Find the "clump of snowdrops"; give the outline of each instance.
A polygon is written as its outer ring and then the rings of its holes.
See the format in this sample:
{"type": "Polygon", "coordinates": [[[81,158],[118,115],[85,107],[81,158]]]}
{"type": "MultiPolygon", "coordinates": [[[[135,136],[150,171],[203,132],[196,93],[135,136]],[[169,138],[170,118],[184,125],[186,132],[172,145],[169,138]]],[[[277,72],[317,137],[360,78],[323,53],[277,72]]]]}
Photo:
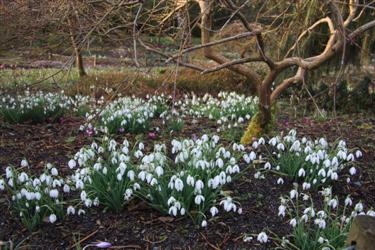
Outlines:
{"type": "MultiPolygon", "coordinates": [[[[102,110],[99,113],[99,122],[97,126],[100,131],[106,133],[112,134],[128,132],[129,133],[141,133],[149,131],[151,120],[164,111],[162,111],[166,108],[157,102],[162,102],[162,99],[158,100],[156,97],[147,101],[140,98],[130,97],[123,97],[112,102],[102,110]]],[[[87,119],[89,120],[96,115],[96,111],[95,113],[88,116],[87,119]]]]}
{"type": "Polygon", "coordinates": [[[237,162],[244,149],[242,145],[233,144],[232,149],[228,150],[219,144],[219,137],[215,135],[211,137],[204,135],[200,138],[195,140],[173,140],[171,143],[171,152],[175,159],[168,159],[165,145],[156,145],[153,153],[143,156],[142,163],[139,167],[138,179],[142,182],[139,192],[140,196],[144,199],[154,208],[161,212],[175,217],[182,216],[188,216],[196,223],[200,223],[203,227],[207,226],[207,222],[209,215],[214,218],[219,212],[219,207],[223,207],[225,211],[229,211],[241,213],[242,210],[239,204],[234,201],[234,199],[224,192],[225,185],[235,180],[236,175],[241,171],[237,162]]]}
{"type": "Polygon", "coordinates": [[[8,95],[0,99],[0,114],[7,122],[16,123],[20,123],[30,121],[37,123],[47,121],[56,121],[67,113],[69,112],[81,115],[88,111],[89,101],[89,97],[80,96],[70,97],[65,95],[63,91],[58,93],[46,93],[42,92],[32,93],[27,91],[22,95],[12,96],[8,95]]]}
{"type": "MultiPolygon", "coordinates": [[[[133,156],[129,147],[129,143],[126,139],[121,145],[114,140],[104,137],[99,145],[94,142],[91,146],[82,148],[68,164],[70,168],[75,169],[75,173],[71,178],[76,190],[80,191],[80,200],[79,204],[87,208],[101,204],[106,208],[119,213],[123,208],[133,197],[136,190],[139,189],[139,184],[135,183],[136,167],[132,161],[133,156]]],[[[141,144],[139,147],[142,148],[141,144]]]]}
{"type": "Polygon", "coordinates": [[[179,105],[183,113],[197,118],[206,117],[212,120],[216,120],[219,125],[232,127],[236,127],[248,120],[258,111],[258,98],[250,96],[240,95],[234,92],[220,92],[217,97],[207,94],[202,97],[197,97],[196,95],[192,95],[192,97],[185,96],[185,100],[180,101],[179,105]]]}
{"type": "MultiPolygon", "coordinates": [[[[280,239],[276,237],[276,241],[284,248],[291,249],[311,250],[330,249],[341,249],[345,247],[345,243],[351,224],[352,220],[355,216],[365,214],[363,205],[360,201],[355,205],[349,195],[344,200],[340,200],[332,194],[332,189],[328,187],[319,192],[322,200],[321,204],[314,202],[311,196],[298,190],[298,187],[291,190],[289,195],[281,197],[281,204],[278,209],[278,216],[287,217],[292,228],[292,233],[289,235],[280,239]]],[[[366,215],[375,216],[374,210],[369,210],[366,215]]]]}
{"type": "Polygon", "coordinates": [[[305,138],[298,138],[296,130],[291,130],[285,137],[277,136],[272,138],[267,141],[263,138],[253,142],[252,146],[266,152],[265,162],[262,169],[258,174],[263,171],[270,171],[282,175],[278,182],[283,183],[283,177],[287,177],[294,181],[299,182],[303,184],[303,189],[315,188],[328,185],[333,181],[337,181],[342,176],[347,176],[347,182],[350,182],[350,177],[356,174],[357,170],[353,162],[362,156],[361,150],[354,152],[348,149],[345,141],[341,140],[336,143],[330,144],[323,138],[312,140],[305,138]],[[343,170],[349,170],[346,172],[343,170]]]}
{"type": "Polygon", "coordinates": [[[60,177],[57,169],[50,164],[47,164],[44,173],[38,176],[33,176],[27,173],[28,161],[23,160],[20,168],[16,168],[10,166],[6,168],[6,172],[5,179],[0,179],[0,191],[8,192],[11,198],[12,208],[14,215],[18,216],[27,229],[31,231],[36,229],[45,219],[51,223],[54,223],[58,220],[63,218],[65,213],[63,208],[64,204],[64,195],[70,192],[70,187],[65,183],[64,179],[60,177]]]}

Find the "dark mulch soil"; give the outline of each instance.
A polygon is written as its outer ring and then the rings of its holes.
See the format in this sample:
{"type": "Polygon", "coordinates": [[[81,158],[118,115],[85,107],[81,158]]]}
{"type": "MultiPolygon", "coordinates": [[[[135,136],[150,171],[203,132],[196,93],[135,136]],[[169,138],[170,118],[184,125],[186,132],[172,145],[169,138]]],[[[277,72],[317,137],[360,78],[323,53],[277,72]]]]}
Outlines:
{"type": "MultiPolygon", "coordinates": [[[[229,188],[241,203],[244,212],[240,215],[228,213],[224,213],[209,222],[206,229],[199,228],[187,219],[175,219],[161,215],[139,202],[129,205],[122,214],[105,213],[100,209],[91,209],[87,215],[70,217],[54,225],[46,223],[36,232],[32,234],[25,230],[15,217],[10,216],[10,205],[8,199],[1,193],[0,200],[0,241],[12,240],[16,244],[20,244],[28,249],[69,249],[79,242],[82,246],[94,241],[108,241],[122,249],[269,249],[273,246],[262,246],[254,241],[247,243],[243,242],[243,235],[247,233],[258,233],[266,228],[283,236],[290,229],[286,221],[277,216],[280,195],[287,194],[293,184],[289,182],[281,186],[275,185],[277,176],[266,176],[265,180],[254,179],[255,168],[244,173],[240,180],[229,188]]],[[[63,124],[13,125],[1,123],[0,130],[0,165],[2,170],[9,164],[19,165],[21,159],[26,157],[37,172],[41,170],[46,162],[54,163],[63,174],[70,174],[66,164],[67,160],[84,145],[89,144],[93,139],[77,131],[82,120],[77,118],[69,118],[63,124]]],[[[357,200],[363,200],[368,207],[375,207],[375,118],[360,114],[356,114],[322,122],[305,119],[291,119],[284,115],[278,120],[277,131],[286,131],[293,127],[297,128],[300,134],[315,137],[326,136],[329,142],[339,137],[346,140],[350,147],[358,147],[365,153],[363,158],[359,163],[360,177],[348,185],[344,180],[334,186],[335,191],[343,197],[349,193],[357,200]]],[[[192,121],[186,121],[184,129],[181,133],[169,135],[159,133],[158,138],[168,138],[183,136],[190,137],[194,134],[200,135],[208,131],[216,131],[215,123],[203,120],[196,123],[192,121]]],[[[152,143],[145,135],[145,139],[152,143]]],[[[119,140],[125,136],[119,136],[119,140]]]]}

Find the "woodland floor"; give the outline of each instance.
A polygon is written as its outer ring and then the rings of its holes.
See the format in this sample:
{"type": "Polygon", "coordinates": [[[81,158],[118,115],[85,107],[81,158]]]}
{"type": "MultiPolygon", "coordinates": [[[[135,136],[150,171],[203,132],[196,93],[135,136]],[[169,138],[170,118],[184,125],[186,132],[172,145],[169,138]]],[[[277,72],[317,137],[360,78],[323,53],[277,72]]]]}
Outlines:
{"type": "MultiPolygon", "coordinates": [[[[141,203],[129,205],[123,213],[115,215],[97,208],[92,209],[89,215],[79,216],[69,216],[62,222],[52,225],[45,222],[37,232],[29,233],[11,213],[8,197],[0,196],[0,241],[11,241],[25,249],[70,249],[96,241],[108,241],[122,249],[273,249],[272,245],[259,245],[253,241],[249,244],[243,241],[244,234],[256,234],[266,228],[275,233],[283,235],[290,226],[277,215],[280,195],[288,192],[292,187],[292,182],[275,187],[277,176],[268,176],[263,180],[254,179],[255,169],[249,169],[231,189],[235,191],[234,195],[241,203],[244,212],[240,215],[222,214],[205,229],[199,228],[187,219],[177,219],[161,216],[141,203]]],[[[20,159],[27,158],[36,172],[40,172],[47,161],[59,166],[59,172],[68,175],[72,173],[65,163],[82,147],[94,139],[78,132],[79,125],[84,121],[75,117],[67,118],[60,123],[28,124],[19,125],[0,122],[0,163],[2,172],[8,164],[19,164],[20,159]]],[[[360,176],[349,185],[344,180],[335,184],[334,191],[344,197],[350,192],[355,201],[361,200],[369,207],[375,207],[375,115],[351,114],[324,121],[317,121],[306,118],[293,118],[287,113],[280,113],[277,121],[276,132],[287,131],[292,128],[296,128],[299,134],[317,138],[323,136],[332,141],[338,138],[345,139],[350,147],[357,147],[362,150],[364,156],[359,163],[360,176]]],[[[196,123],[186,121],[182,133],[174,135],[159,135],[156,140],[167,140],[171,137],[190,137],[199,130],[199,134],[209,131],[215,131],[215,123],[203,120],[196,123]]]]}

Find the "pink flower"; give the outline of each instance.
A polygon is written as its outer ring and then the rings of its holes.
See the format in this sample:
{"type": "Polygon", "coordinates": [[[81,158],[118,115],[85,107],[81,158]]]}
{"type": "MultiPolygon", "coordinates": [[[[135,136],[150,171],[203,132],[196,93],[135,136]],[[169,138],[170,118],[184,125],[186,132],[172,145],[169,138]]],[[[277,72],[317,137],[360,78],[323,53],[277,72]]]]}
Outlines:
{"type": "Polygon", "coordinates": [[[155,132],[149,132],[148,134],[148,138],[151,139],[155,139],[157,135],[156,134],[155,132]]]}

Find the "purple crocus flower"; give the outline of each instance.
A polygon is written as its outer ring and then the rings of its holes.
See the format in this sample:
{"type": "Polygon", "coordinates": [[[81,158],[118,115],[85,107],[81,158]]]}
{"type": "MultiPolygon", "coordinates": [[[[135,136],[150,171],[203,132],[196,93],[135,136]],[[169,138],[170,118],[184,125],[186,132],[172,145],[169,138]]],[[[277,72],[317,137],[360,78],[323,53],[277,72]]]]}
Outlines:
{"type": "Polygon", "coordinates": [[[112,247],[112,244],[108,242],[99,242],[95,244],[95,247],[102,248],[108,248],[112,247]]]}
{"type": "Polygon", "coordinates": [[[156,137],[156,133],[154,132],[149,132],[148,134],[148,138],[151,139],[155,139],[156,137]]]}

